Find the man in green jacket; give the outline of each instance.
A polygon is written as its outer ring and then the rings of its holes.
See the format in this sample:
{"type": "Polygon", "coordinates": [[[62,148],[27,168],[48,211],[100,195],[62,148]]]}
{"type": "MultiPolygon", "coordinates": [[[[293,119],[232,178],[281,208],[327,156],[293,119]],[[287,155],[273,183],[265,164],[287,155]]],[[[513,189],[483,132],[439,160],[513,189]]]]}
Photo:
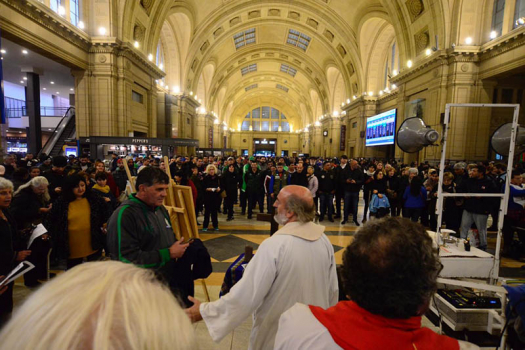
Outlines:
{"type": "Polygon", "coordinates": [[[168,281],[174,277],[168,272],[169,267],[167,263],[183,256],[189,244],[183,244],[183,239],[176,241],[168,213],[162,204],[167,194],[169,178],[160,168],[146,167],[138,174],[136,182],[137,193],[131,195],[129,199],[123,202],[112,215],[108,223],[107,242],[108,249],[111,259],[134,264],[140,267],[154,269],[168,281]]]}

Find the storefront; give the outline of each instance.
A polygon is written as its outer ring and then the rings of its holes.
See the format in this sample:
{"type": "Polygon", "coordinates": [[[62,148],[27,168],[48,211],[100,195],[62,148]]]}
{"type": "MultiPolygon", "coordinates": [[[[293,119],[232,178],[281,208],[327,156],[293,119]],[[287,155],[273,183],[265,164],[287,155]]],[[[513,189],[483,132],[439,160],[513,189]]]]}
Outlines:
{"type": "Polygon", "coordinates": [[[222,148],[202,148],[197,150],[197,156],[215,156],[219,157],[226,156],[236,156],[236,150],[232,149],[222,148]]]}
{"type": "Polygon", "coordinates": [[[113,137],[95,136],[97,137],[80,138],[79,142],[81,153],[87,153],[93,159],[104,159],[108,158],[110,154],[115,153],[122,157],[129,156],[135,157],[153,155],[156,157],[161,157],[166,156],[171,157],[177,153],[177,147],[197,148],[199,144],[198,140],[194,139],[168,139],[154,138],[132,137],[113,137]]]}

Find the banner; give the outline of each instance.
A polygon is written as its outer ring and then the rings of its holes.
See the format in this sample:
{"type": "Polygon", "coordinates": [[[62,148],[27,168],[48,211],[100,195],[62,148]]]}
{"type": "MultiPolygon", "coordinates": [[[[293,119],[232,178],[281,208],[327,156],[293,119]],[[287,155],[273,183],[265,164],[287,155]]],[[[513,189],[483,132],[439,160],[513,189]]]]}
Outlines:
{"type": "Polygon", "coordinates": [[[341,125],[340,140],[340,151],[344,151],[345,150],[346,136],[346,125],[341,125]]]}

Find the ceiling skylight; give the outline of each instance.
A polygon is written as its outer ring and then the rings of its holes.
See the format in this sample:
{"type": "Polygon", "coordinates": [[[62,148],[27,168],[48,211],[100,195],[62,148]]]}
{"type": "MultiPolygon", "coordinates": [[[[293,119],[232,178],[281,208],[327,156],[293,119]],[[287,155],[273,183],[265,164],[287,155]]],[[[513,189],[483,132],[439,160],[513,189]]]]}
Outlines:
{"type": "Polygon", "coordinates": [[[309,45],[311,38],[308,36],[295,30],[291,29],[290,29],[288,34],[287,43],[297,47],[305,51],[309,45]]]}
{"type": "Polygon", "coordinates": [[[255,44],[256,40],[255,32],[255,28],[252,28],[245,31],[238,33],[233,36],[233,38],[236,49],[239,49],[247,45],[251,44],[255,44]]]}
{"type": "Polygon", "coordinates": [[[257,71],[257,64],[252,64],[250,65],[245,67],[241,69],[241,73],[243,76],[248,73],[257,71]]]}
{"type": "Polygon", "coordinates": [[[295,77],[297,70],[286,64],[281,64],[281,67],[280,71],[288,74],[292,76],[293,77],[295,77]]]}
{"type": "Polygon", "coordinates": [[[280,89],[286,92],[290,91],[288,90],[290,89],[280,84],[277,84],[276,87],[278,89],[280,89]]]}

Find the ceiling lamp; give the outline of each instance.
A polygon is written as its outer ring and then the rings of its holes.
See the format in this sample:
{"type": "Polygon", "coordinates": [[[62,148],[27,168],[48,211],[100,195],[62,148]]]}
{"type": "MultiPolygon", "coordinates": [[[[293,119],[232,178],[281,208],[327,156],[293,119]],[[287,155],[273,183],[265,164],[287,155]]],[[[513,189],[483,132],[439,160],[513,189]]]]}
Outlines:
{"type": "Polygon", "coordinates": [[[85,27],[85,25],[83,21],[79,21],[78,23],[78,27],[83,30],[85,27]]]}
{"type": "Polygon", "coordinates": [[[407,67],[410,68],[414,65],[413,64],[412,60],[408,60],[407,63],[407,67]]]}
{"type": "Polygon", "coordinates": [[[99,34],[103,36],[106,35],[107,31],[105,27],[99,27],[98,32],[99,34]]]}
{"type": "Polygon", "coordinates": [[[465,39],[465,43],[468,45],[471,45],[473,41],[474,40],[470,37],[468,37],[465,39]]]}

